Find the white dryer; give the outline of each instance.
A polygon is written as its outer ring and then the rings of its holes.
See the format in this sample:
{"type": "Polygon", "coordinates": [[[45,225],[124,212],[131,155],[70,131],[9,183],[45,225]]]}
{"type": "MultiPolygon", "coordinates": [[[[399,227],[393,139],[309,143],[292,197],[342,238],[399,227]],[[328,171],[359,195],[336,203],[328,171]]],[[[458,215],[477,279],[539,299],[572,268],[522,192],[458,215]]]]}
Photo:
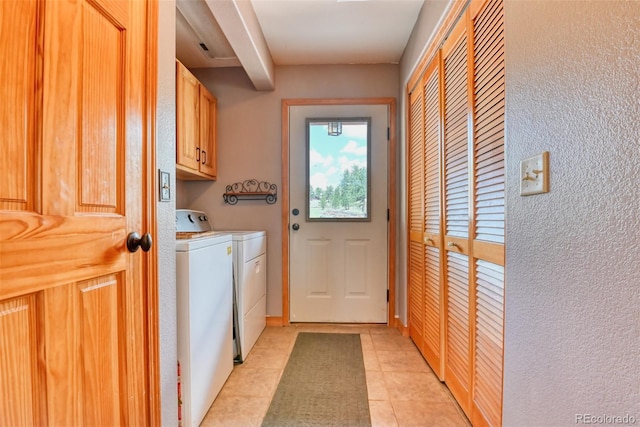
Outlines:
{"type": "Polygon", "coordinates": [[[266,250],[267,240],[265,231],[224,231],[231,234],[233,243],[234,288],[236,299],[234,318],[234,354],[236,362],[243,362],[256,342],[266,325],[266,294],[267,268],[266,250]]]}

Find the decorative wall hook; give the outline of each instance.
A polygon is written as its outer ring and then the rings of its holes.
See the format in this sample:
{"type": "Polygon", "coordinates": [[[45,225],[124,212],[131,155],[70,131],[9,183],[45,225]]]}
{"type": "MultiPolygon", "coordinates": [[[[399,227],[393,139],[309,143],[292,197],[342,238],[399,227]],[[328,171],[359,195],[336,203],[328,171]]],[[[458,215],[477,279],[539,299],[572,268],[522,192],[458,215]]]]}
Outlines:
{"type": "Polygon", "coordinates": [[[226,191],[223,195],[223,198],[226,204],[235,205],[240,200],[265,200],[267,204],[274,204],[277,200],[277,185],[264,181],[259,181],[255,179],[249,179],[244,181],[231,184],[226,186],[226,191]]]}

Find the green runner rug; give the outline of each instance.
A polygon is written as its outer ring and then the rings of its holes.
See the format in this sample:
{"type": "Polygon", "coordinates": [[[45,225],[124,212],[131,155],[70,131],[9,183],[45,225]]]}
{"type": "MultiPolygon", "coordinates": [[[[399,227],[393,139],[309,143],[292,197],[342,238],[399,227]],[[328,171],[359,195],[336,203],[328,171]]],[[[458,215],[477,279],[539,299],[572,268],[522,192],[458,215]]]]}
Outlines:
{"type": "Polygon", "coordinates": [[[264,427],[342,426],[371,426],[364,364],[360,336],[356,334],[299,333],[295,344],[262,425],[264,427]]]}

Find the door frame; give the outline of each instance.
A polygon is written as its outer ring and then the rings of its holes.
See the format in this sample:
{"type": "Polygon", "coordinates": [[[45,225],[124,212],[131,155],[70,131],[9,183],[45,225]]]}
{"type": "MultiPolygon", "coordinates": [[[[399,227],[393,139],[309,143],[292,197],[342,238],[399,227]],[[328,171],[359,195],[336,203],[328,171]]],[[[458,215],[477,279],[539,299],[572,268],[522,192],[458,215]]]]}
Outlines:
{"type": "Polygon", "coordinates": [[[282,247],[282,325],[290,325],[290,314],[289,287],[290,283],[289,260],[290,253],[289,242],[289,212],[290,208],[289,193],[289,130],[290,108],[298,106],[330,106],[353,105],[387,105],[389,113],[388,165],[387,179],[388,191],[387,205],[389,210],[389,219],[387,225],[387,246],[388,294],[387,327],[397,327],[395,318],[396,262],[396,158],[396,98],[302,98],[300,99],[282,99],[281,130],[282,141],[281,148],[282,180],[281,184],[282,190],[281,233],[282,247]]]}
{"type": "MultiPolygon", "coordinates": [[[[158,55],[158,32],[159,6],[157,0],[149,0],[147,3],[146,54],[146,84],[145,93],[146,121],[145,136],[143,140],[143,162],[145,166],[142,176],[144,190],[142,212],[142,226],[153,236],[158,236],[157,213],[157,196],[158,180],[156,156],[157,131],[158,55]]],[[[160,345],[159,324],[158,255],[158,244],[155,244],[143,259],[146,282],[146,319],[147,325],[146,332],[148,369],[147,376],[147,386],[148,394],[147,401],[148,419],[150,425],[161,425],[161,406],[160,360],[159,349],[160,345]]]]}

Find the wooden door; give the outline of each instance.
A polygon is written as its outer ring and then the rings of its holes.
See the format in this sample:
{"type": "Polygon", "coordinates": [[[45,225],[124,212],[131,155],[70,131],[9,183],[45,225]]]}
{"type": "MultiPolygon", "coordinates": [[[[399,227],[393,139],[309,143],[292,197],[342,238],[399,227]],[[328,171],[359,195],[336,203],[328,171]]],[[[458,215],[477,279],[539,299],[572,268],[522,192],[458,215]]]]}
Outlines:
{"type": "Polygon", "coordinates": [[[3,129],[0,186],[0,425],[147,425],[154,416],[149,412],[150,390],[150,355],[146,313],[155,309],[147,303],[146,258],[151,254],[128,252],[125,243],[129,231],[146,232],[143,217],[147,195],[143,186],[146,170],[145,149],[150,149],[147,139],[147,3],[143,1],[119,1],[24,0],[0,2],[1,97],[0,120],[3,129]]]}
{"type": "Polygon", "coordinates": [[[199,122],[200,112],[200,99],[199,90],[200,84],[193,74],[183,65],[178,61],[176,61],[176,92],[177,142],[177,156],[176,160],[177,164],[197,172],[199,171],[199,164],[201,159],[199,143],[200,139],[200,126],[199,122]]]}
{"type": "Polygon", "coordinates": [[[425,274],[423,241],[424,215],[423,199],[424,193],[424,153],[424,92],[421,84],[410,95],[410,105],[409,134],[407,156],[408,174],[407,172],[408,210],[409,243],[408,252],[408,315],[409,333],[411,338],[423,353],[425,343],[425,303],[424,296],[425,290],[424,278],[425,274]]]}
{"type": "Polygon", "coordinates": [[[199,104],[200,112],[199,116],[200,136],[200,171],[205,174],[215,179],[217,174],[216,165],[216,127],[217,103],[216,98],[201,84],[199,85],[200,95],[199,93],[200,100],[199,104]]]}
{"type": "Polygon", "coordinates": [[[474,211],[472,252],[474,259],[472,281],[474,307],[473,338],[473,373],[472,420],[474,425],[502,425],[503,328],[504,324],[504,258],[505,214],[504,194],[505,189],[504,152],[505,69],[504,60],[504,14],[502,1],[490,0],[473,2],[470,11],[473,27],[473,58],[474,63],[473,86],[474,153],[473,166],[474,171],[473,198],[474,211]]]}
{"type": "Polygon", "coordinates": [[[444,340],[442,329],[445,314],[443,309],[444,305],[442,288],[443,272],[441,268],[442,252],[442,226],[441,181],[440,177],[442,156],[441,151],[442,136],[441,123],[441,102],[440,91],[441,83],[440,56],[439,53],[427,68],[422,84],[425,98],[424,117],[424,181],[422,186],[424,190],[424,233],[423,237],[424,249],[424,344],[423,353],[426,359],[440,379],[444,379],[444,368],[442,354],[442,349],[444,340]]]}
{"type": "Polygon", "coordinates": [[[445,314],[442,287],[443,279],[443,271],[441,267],[442,247],[441,161],[442,141],[441,117],[442,111],[440,57],[439,52],[427,67],[423,77],[419,84],[410,94],[411,109],[408,160],[409,244],[408,258],[409,286],[409,328],[411,337],[440,380],[444,379],[443,350],[444,335],[442,331],[445,314]]]}
{"type": "Polygon", "coordinates": [[[504,240],[505,232],[504,115],[505,93],[504,72],[504,14],[502,0],[473,0],[421,77],[420,85],[412,90],[410,97],[408,164],[409,260],[409,332],[433,370],[447,383],[454,396],[474,425],[501,425],[502,399],[504,300],[504,240]],[[422,234],[424,248],[416,245],[422,234]],[[421,233],[416,228],[421,222],[425,225],[421,233]],[[423,189],[424,199],[418,196],[423,189]]]}
{"type": "Polygon", "coordinates": [[[452,393],[464,411],[468,413],[471,382],[470,306],[469,275],[469,226],[470,222],[469,195],[469,124],[468,115],[470,108],[468,89],[468,57],[467,20],[463,18],[456,26],[442,48],[442,56],[444,79],[444,162],[443,166],[444,204],[444,238],[446,254],[444,260],[447,315],[446,321],[445,380],[452,393]]]}

